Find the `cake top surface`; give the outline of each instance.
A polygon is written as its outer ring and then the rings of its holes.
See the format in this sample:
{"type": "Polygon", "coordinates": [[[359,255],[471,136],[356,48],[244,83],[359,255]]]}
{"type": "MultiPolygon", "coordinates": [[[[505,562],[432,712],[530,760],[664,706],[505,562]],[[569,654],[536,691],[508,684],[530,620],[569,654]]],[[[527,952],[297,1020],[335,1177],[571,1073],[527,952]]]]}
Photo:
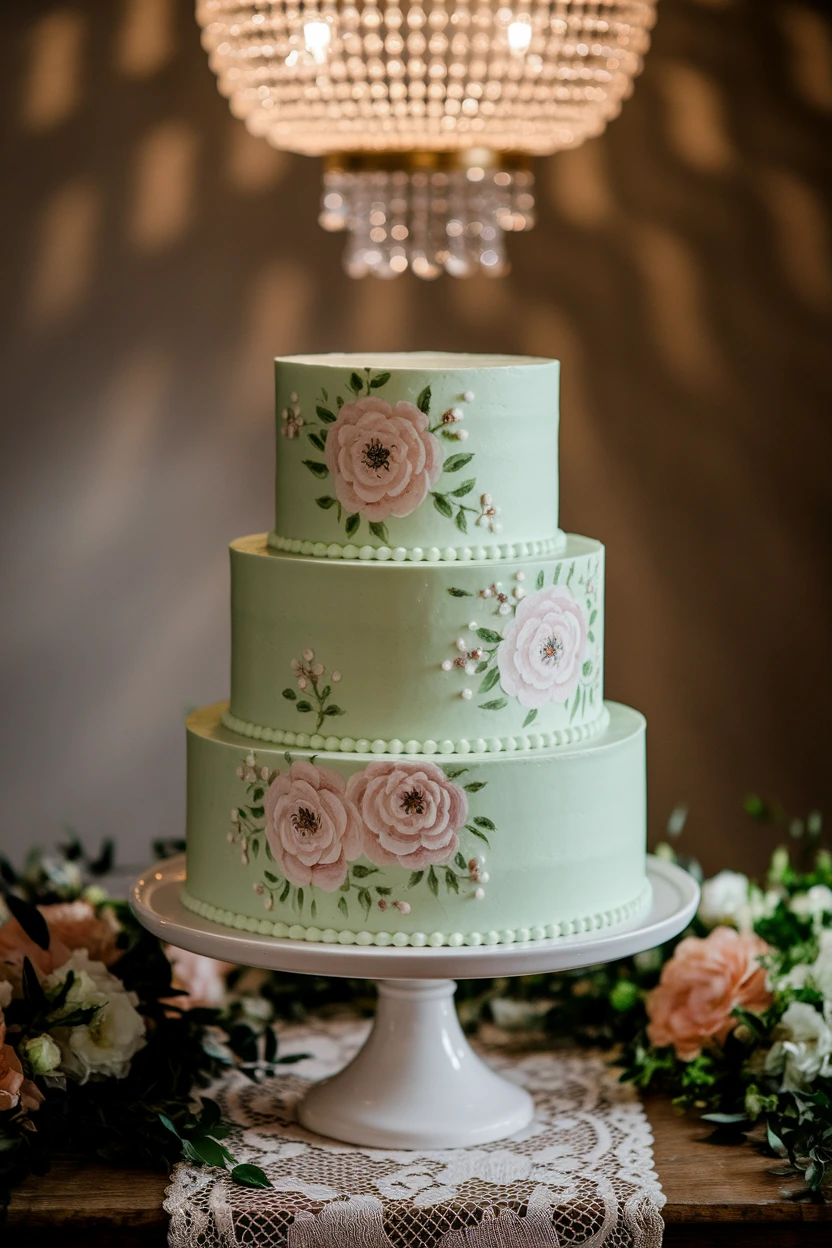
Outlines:
{"type": "Polygon", "coordinates": [[[455,371],[471,369],[477,369],[555,366],[559,361],[541,357],[500,354],[485,354],[424,351],[420,352],[366,353],[336,353],[282,356],[276,357],[276,362],[282,364],[291,363],[312,366],[353,369],[368,366],[396,371],[400,370],[429,369],[455,371]]]}

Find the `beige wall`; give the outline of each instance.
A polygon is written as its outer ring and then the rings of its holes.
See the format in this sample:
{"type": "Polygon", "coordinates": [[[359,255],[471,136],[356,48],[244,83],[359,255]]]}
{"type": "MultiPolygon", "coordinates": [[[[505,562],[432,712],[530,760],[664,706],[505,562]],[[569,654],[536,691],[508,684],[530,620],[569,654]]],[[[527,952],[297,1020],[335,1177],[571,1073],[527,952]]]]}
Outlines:
{"type": "Polygon", "coordinates": [[[832,303],[829,208],[832,101],[832,28],[823,6],[758,0],[662,0],[654,47],[634,97],[603,139],[539,165],[539,227],[510,245],[514,268],[508,280],[351,282],[339,270],[340,241],[316,227],[318,167],[249,139],[216,93],[187,0],[85,0],[34,4],[17,1],[0,12],[0,86],[7,136],[2,169],[2,527],[2,803],[0,837],[11,849],[55,839],[68,822],[91,840],[113,832],[131,861],[144,859],[151,836],[180,834],[183,812],[183,707],[224,696],[227,688],[227,540],[270,525],[272,433],[270,356],[295,350],[438,348],[546,353],[563,359],[562,522],[608,543],[608,692],[645,710],[650,722],[651,837],[679,797],[693,805],[690,841],[711,867],[758,861],[771,839],[747,829],[737,807],[745,791],[756,788],[798,810],[832,802],[829,727],[829,334],[832,303]]]}

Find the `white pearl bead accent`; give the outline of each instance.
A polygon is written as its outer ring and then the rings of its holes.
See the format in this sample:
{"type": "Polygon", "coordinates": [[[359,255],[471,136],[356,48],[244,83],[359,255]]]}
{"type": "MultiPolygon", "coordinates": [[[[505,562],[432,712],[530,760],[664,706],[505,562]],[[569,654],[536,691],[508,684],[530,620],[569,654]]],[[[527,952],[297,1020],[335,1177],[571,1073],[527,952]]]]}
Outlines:
{"type": "Polygon", "coordinates": [[[463,400],[466,402],[473,402],[474,398],[474,392],[470,390],[466,390],[463,394],[463,400]]]}
{"type": "Polygon", "coordinates": [[[464,688],[461,692],[461,696],[465,701],[471,700],[473,695],[473,691],[469,688],[464,688]]]}
{"type": "Polygon", "coordinates": [[[468,626],[469,630],[473,631],[475,632],[479,626],[476,621],[471,621],[468,626]]]}
{"type": "Polygon", "coordinates": [[[450,671],[454,665],[450,659],[444,659],[441,664],[441,669],[446,672],[450,671]]]}
{"type": "Polygon", "coordinates": [[[392,560],[399,562],[404,561],[407,557],[407,551],[405,547],[395,547],[392,552],[392,560]]]}
{"type": "Polygon", "coordinates": [[[424,556],[424,550],[420,547],[413,547],[410,552],[410,557],[411,561],[420,562],[424,556]]]}
{"type": "Polygon", "coordinates": [[[461,429],[456,432],[456,439],[460,441],[466,440],[468,436],[468,431],[465,429],[461,429]]]}
{"type": "Polygon", "coordinates": [[[467,653],[468,645],[467,641],[463,638],[458,638],[456,642],[456,647],[459,651],[463,653],[467,653]]]}
{"type": "Polygon", "coordinates": [[[480,900],[484,899],[485,895],[485,891],[483,887],[478,887],[474,893],[474,900],[480,900]]]}
{"type": "Polygon", "coordinates": [[[486,871],[480,871],[479,878],[481,884],[484,885],[488,883],[490,879],[489,873],[486,871]]]}
{"type": "Polygon", "coordinates": [[[515,580],[521,582],[525,580],[525,573],[522,571],[518,571],[515,575],[515,580]]]}

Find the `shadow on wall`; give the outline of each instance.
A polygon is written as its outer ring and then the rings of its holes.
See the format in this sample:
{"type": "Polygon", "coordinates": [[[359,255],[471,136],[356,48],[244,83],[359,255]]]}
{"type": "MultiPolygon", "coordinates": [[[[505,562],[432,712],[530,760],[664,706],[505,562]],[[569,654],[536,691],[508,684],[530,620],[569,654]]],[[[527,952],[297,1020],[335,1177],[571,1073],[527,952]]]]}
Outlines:
{"type": "Polygon", "coordinates": [[[340,272],[340,240],[317,229],[318,166],[249,137],[216,92],[187,0],[80,1],[4,7],[0,48],[7,136],[3,157],[2,383],[7,424],[2,472],[3,680],[3,837],[13,846],[52,841],[68,821],[91,840],[114,833],[126,858],[144,859],[151,836],[179,834],[183,822],[183,708],[224,696],[227,688],[227,540],[270,526],[272,461],[271,356],[298,350],[469,349],[551,354],[563,360],[563,526],[601,536],[608,544],[608,693],[642,708],[649,717],[652,834],[679,797],[693,804],[690,840],[709,866],[760,864],[769,845],[755,842],[737,811],[744,791],[754,787],[798,810],[832,801],[832,773],[827,760],[829,584],[823,521],[829,510],[828,342],[832,289],[828,216],[832,105],[832,24],[822,6],[751,0],[666,0],[637,92],[604,138],[538,165],[539,227],[510,243],[514,269],[507,280],[351,282],[340,272]]]}

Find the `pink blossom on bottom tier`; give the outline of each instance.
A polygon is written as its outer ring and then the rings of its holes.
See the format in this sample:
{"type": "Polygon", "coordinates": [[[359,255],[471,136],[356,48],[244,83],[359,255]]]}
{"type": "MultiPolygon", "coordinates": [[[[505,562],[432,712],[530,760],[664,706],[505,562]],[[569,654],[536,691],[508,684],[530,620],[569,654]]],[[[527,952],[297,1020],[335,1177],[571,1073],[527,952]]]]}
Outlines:
{"type": "Polygon", "coordinates": [[[349,863],[358,858],[362,851],[362,834],[354,805],[345,792],[345,781],[336,771],[297,759],[287,772],[278,773],[265,795],[264,808],[266,837],[278,868],[288,881],[297,886],[314,885],[329,893],[337,890],[346,878],[349,863]]]}
{"type": "Polygon", "coordinates": [[[363,823],[365,856],[377,865],[398,865],[416,870],[447,863],[459,848],[458,832],[465,824],[468,814],[468,799],[462,788],[451,781],[437,765],[429,762],[411,763],[382,760],[369,764],[365,770],[351,777],[347,786],[347,797],[355,806],[363,823]]]}

